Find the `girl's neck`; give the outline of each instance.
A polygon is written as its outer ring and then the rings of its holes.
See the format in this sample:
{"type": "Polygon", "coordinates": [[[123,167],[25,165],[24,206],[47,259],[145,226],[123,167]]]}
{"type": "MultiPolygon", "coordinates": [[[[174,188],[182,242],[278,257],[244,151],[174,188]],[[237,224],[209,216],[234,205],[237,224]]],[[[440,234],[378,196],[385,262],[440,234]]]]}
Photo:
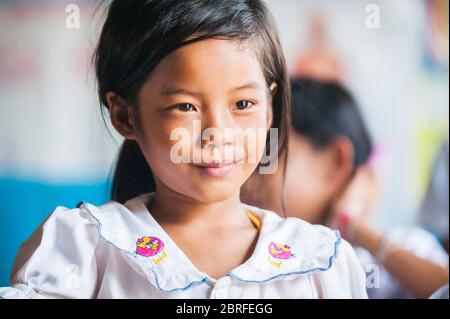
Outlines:
{"type": "Polygon", "coordinates": [[[247,227],[251,223],[246,215],[239,198],[239,191],[226,199],[214,202],[205,203],[194,200],[163,186],[158,189],[147,206],[153,217],[162,225],[194,227],[198,229],[230,227],[247,227]]]}
{"type": "Polygon", "coordinates": [[[261,208],[273,211],[282,216],[286,215],[283,209],[283,193],[282,195],[284,181],[283,172],[285,164],[284,157],[280,155],[277,171],[272,174],[262,175],[256,169],[255,171],[246,182],[241,189],[241,198],[243,202],[261,208]]]}

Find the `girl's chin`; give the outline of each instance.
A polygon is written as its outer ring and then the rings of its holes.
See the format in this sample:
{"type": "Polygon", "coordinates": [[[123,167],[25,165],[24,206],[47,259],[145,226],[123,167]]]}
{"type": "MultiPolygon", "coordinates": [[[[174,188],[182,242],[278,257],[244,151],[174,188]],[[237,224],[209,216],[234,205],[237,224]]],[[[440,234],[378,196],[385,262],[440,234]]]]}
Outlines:
{"type": "Polygon", "coordinates": [[[196,186],[196,190],[194,198],[200,202],[207,203],[222,201],[235,195],[236,193],[236,189],[240,189],[234,185],[215,183],[215,185],[209,183],[201,186],[196,186]]]}

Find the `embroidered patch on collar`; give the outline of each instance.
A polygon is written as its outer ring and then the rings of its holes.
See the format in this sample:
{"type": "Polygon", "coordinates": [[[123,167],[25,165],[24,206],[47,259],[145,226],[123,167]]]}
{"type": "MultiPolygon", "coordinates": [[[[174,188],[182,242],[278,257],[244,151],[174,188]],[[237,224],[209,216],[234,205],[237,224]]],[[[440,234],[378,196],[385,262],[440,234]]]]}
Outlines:
{"type": "Polygon", "coordinates": [[[163,250],[164,246],[164,244],[161,239],[158,238],[153,236],[145,236],[138,238],[136,242],[136,253],[142,256],[147,257],[152,257],[154,256],[163,250]]]}
{"type": "Polygon", "coordinates": [[[292,251],[290,246],[285,244],[276,244],[275,242],[271,242],[268,247],[269,252],[271,256],[277,259],[289,259],[295,257],[294,253],[292,251]]]}

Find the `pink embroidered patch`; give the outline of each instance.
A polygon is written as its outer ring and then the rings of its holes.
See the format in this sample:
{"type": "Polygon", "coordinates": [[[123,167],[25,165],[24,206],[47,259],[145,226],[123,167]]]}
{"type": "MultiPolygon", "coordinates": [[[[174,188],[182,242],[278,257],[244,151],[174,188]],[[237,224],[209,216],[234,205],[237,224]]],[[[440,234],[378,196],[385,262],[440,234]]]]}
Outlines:
{"type": "Polygon", "coordinates": [[[271,242],[268,247],[270,255],[275,258],[280,259],[287,259],[295,257],[295,256],[291,250],[291,248],[289,245],[277,244],[275,242],[271,242]]]}
{"type": "Polygon", "coordinates": [[[146,257],[150,257],[154,256],[160,252],[164,247],[164,243],[159,238],[152,236],[143,236],[145,237],[138,238],[136,242],[136,253],[142,256],[146,257]]]}

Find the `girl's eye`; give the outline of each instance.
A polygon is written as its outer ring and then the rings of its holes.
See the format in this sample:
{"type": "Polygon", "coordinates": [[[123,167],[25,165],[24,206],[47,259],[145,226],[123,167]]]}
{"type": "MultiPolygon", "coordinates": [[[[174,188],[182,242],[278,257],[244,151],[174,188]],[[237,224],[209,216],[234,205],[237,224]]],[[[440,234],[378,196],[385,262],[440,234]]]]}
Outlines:
{"type": "Polygon", "coordinates": [[[240,100],[242,101],[237,102],[235,105],[238,110],[244,110],[249,108],[253,105],[252,104],[250,101],[244,100],[240,100]]]}
{"type": "Polygon", "coordinates": [[[191,104],[187,103],[182,103],[184,104],[180,104],[175,106],[173,106],[177,109],[183,112],[186,112],[195,111],[195,107],[191,104]]]}

